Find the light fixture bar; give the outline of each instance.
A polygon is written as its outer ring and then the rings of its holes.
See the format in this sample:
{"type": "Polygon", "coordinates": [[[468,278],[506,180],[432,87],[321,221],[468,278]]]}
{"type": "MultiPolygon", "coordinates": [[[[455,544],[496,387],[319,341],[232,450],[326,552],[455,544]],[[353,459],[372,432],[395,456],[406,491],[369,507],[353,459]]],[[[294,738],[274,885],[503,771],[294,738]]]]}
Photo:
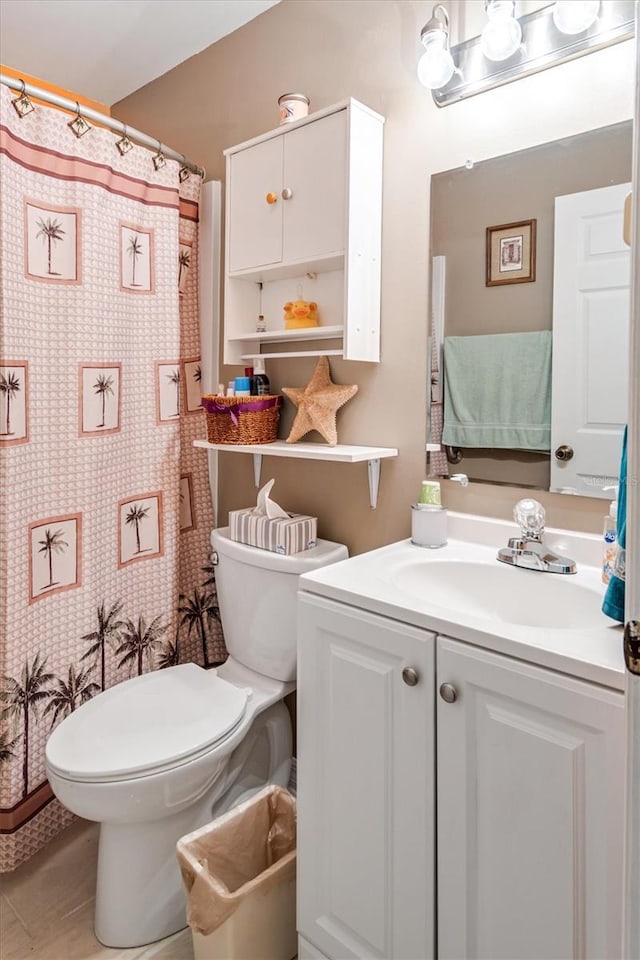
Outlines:
{"type": "Polygon", "coordinates": [[[522,29],[522,44],[518,51],[506,61],[492,63],[482,55],[479,36],[451,47],[450,51],[457,69],[447,85],[431,92],[437,106],[442,107],[502,85],[633,37],[634,33],[635,0],[609,0],[601,4],[599,17],[592,26],[581,34],[572,36],[561,33],[553,22],[553,4],[518,18],[522,29]]]}

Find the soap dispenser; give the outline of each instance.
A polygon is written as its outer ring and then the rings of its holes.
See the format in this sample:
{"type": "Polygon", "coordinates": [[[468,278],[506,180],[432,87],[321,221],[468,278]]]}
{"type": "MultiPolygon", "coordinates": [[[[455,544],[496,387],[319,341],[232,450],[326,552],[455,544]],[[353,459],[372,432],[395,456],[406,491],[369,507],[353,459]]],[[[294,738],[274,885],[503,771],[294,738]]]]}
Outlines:
{"type": "Polygon", "coordinates": [[[608,584],[614,571],[616,556],[617,526],[617,520],[618,500],[617,502],[618,489],[617,485],[603,487],[603,490],[615,490],[615,498],[611,501],[608,514],[604,517],[603,540],[603,557],[602,580],[603,584],[608,584]]]}
{"type": "Polygon", "coordinates": [[[270,382],[266,374],[265,367],[265,362],[262,357],[258,356],[254,358],[254,364],[253,375],[251,381],[251,394],[261,396],[265,396],[269,395],[270,389],[270,382]]]}

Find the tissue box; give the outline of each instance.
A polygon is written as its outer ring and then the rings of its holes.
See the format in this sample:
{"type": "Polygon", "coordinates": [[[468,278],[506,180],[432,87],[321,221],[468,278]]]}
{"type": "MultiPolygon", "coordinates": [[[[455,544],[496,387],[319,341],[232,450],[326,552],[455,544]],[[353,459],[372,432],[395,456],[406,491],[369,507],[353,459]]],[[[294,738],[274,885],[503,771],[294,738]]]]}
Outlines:
{"type": "Polygon", "coordinates": [[[253,514],[253,508],[246,508],[229,512],[229,526],[231,539],[280,554],[293,554],[317,546],[317,518],[304,515],[290,514],[286,517],[271,519],[267,517],[253,514]]]}

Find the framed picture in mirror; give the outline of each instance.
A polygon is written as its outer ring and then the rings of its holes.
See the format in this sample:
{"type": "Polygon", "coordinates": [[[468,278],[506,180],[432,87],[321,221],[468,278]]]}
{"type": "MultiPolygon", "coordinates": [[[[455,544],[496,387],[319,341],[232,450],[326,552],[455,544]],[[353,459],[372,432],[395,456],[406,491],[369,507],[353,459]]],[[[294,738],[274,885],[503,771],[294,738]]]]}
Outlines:
{"type": "Polygon", "coordinates": [[[486,286],[492,286],[535,281],[536,253],[536,219],[486,227],[486,286]]]}

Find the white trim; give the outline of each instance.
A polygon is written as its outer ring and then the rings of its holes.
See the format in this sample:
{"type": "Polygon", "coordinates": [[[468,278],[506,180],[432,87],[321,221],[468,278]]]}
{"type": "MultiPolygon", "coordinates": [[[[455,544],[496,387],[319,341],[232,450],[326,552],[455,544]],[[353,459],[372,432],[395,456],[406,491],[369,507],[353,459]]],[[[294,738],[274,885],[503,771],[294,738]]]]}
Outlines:
{"type": "MultiPolygon", "coordinates": [[[[640,258],[640,44],[636,43],[635,95],[633,167],[632,226],[632,270],[629,360],[629,407],[627,461],[627,511],[625,621],[640,620],[640,414],[640,258]]],[[[627,753],[626,784],[625,880],[623,914],[623,957],[640,957],[640,813],[640,677],[626,671],[627,753]]],[[[636,37],[640,28],[640,10],[636,4],[636,37]]]]}
{"type": "MultiPolygon", "coordinates": [[[[221,233],[222,211],[222,185],[220,181],[208,181],[202,185],[199,213],[199,299],[202,381],[203,393],[216,393],[219,375],[219,352],[221,297],[221,233]]],[[[217,525],[218,499],[218,455],[211,449],[208,454],[209,483],[215,520],[217,525]]]]}

